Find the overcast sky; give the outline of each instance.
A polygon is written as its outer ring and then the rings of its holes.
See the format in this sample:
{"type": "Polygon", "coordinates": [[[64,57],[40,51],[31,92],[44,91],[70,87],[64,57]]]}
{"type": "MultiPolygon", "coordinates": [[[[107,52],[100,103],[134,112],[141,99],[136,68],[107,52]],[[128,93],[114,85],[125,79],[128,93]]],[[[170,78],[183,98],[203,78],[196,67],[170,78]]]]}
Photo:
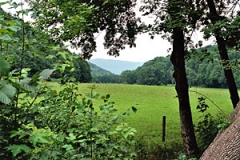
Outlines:
{"type": "MultiPolygon", "coordinates": [[[[107,50],[104,49],[103,44],[103,40],[104,34],[101,34],[97,39],[97,52],[94,52],[92,58],[100,58],[113,59],[130,61],[143,62],[153,59],[158,56],[166,56],[170,54],[167,50],[172,47],[170,43],[166,40],[163,40],[159,35],[154,38],[155,39],[150,39],[150,36],[147,34],[142,34],[137,36],[136,44],[137,46],[133,48],[126,47],[125,49],[120,52],[120,56],[118,57],[114,57],[107,55],[107,50]]],[[[196,42],[200,40],[203,40],[200,32],[197,33],[193,34],[193,35],[192,39],[196,42]]],[[[207,43],[206,41],[202,43],[205,46],[213,43],[212,41],[208,41],[207,43]]]]}
{"type": "MultiPolygon", "coordinates": [[[[130,61],[141,62],[145,62],[149,60],[153,59],[158,56],[166,56],[170,54],[166,51],[170,48],[172,48],[171,44],[166,40],[162,40],[161,36],[157,36],[152,40],[148,34],[142,34],[137,36],[136,43],[137,46],[133,48],[130,48],[126,46],[126,48],[120,52],[120,56],[116,57],[107,55],[107,50],[104,49],[103,42],[104,33],[102,33],[96,38],[97,44],[97,52],[94,52],[92,58],[99,58],[112,59],[130,61]]],[[[193,39],[196,43],[198,40],[202,40],[202,37],[200,32],[193,34],[193,39]]],[[[151,23],[151,21],[153,21],[152,15],[151,17],[144,17],[144,22],[147,23],[151,23]]],[[[205,45],[208,45],[213,43],[214,42],[210,41],[202,43],[205,45]]],[[[9,8],[9,6],[4,6],[4,9],[10,11],[6,8],[9,8]]],[[[139,2],[136,9],[136,10],[139,8],[140,4],[139,2]]],[[[73,52],[80,52],[80,48],[79,50],[73,52]]],[[[137,15],[138,15],[142,14],[138,12],[137,15]]],[[[14,0],[19,2],[21,1],[19,0],[14,0]]],[[[26,9],[27,5],[25,5],[26,9]]],[[[26,16],[25,19],[27,19],[26,16]]]]}
{"type": "Polygon", "coordinates": [[[168,52],[167,54],[167,49],[171,47],[170,43],[165,40],[163,40],[160,36],[156,36],[153,40],[151,40],[149,35],[148,34],[144,34],[137,36],[136,43],[136,47],[130,48],[127,45],[125,49],[120,51],[120,56],[116,57],[107,55],[107,51],[105,48],[104,50],[103,41],[104,34],[101,34],[97,39],[97,52],[94,52],[92,58],[98,58],[113,59],[130,61],[143,62],[150,60],[158,56],[165,56],[169,54],[168,52]]]}

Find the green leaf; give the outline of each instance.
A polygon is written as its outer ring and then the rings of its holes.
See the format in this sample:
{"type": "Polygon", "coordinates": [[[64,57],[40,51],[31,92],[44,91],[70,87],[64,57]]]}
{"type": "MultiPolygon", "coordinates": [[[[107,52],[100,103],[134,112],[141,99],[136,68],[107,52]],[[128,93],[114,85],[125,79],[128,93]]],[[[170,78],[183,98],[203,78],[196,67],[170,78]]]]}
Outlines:
{"type": "Polygon", "coordinates": [[[64,148],[68,151],[72,150],[73,148],[74,147],[70,144],[66,144],[63,146],[61,147],[64,148]]]}
{"type": "Polygon", "coordinates": [[[34,88],[28,84],[28,82],[21,81],[19,84],[20,84],[21,88],[22,89],[24,89],[21,91],[28,92],[28,93],[34,91],[34,88]]]}
{"type": "Polygon", "coordinates": [[[2,88],[0,90],[0,102],[4,103],[5,104],[10,104],[12,102],[11,99],[12,98],[13,98],[16,93],[16,88],[15,88],[11,85],[5,83],[7,82],[3,81],[0,81],[0,83],[2,86],[2,88]]]}
{"type": "Polygon", "coordinates": [[[14,9],[18,8],[21,4],[21,3],[12,2],[14,3],[10,3],[10,4],[11,7],[9,9],[15,8],[14,9]]]}
{"type": "Polygon", "coordinates": [[[0,32],[1,34],[8,33],[8,30],[5,28],[1,28],[2,26],[0,24],[0,32]]]}
{"type": "Polygon", "coordinates": [[[132,108],[132,110],[135,114],[137,111],[137,107],[136,109],[133,105],[132,108]]]}
{"type": "Polygon", "coordinates": [[[9,41],[13,40],[12,39],[8,34],[3,34],[5,35],[0,36],[0,40],[9,41]]]}
{"type": "Polygon", "coordinates": [[[43,70],[40,74],[40,75],[39,79],[42,80],[48,79],[55,70],[56,69],[47,69],[43,70]]]}
{"type": "Polygon", "coordinates": [[[0,91],[0,102],[1,102],[5,104],[10,104],[12,101],[11,100],[7,95],[0,91]]]}
{"type": "MultiPolygon", "coordinates": [[[[16,26],[7,26],[9,27],[4,27],[12,31],[16,32],[21,29],[20,27],[16,26]]],[[[11,38],[11,37],[10,36],[10,38],[11,38]]]]}
{"type": "Polygon", "coordinates": [[[51,132],[50,131],[45,129],[41,129],[33,128],[33,132],[30,136],[29,140],[31,141],[34,146],[36,146],[37,143],[51,144],[52,143],[50,139],[51,135],[51,132]]]}
{"type": "Polygon", "coordinates": [[[60,55],[64,60],[68,59],[66,58],[67,52],[58,52],[57,56],[58,55],[60,55]]]}
{"type": "Polygon", "coordinates": [[[16,88],[15,88],[11,85],[8,84],[4,85],[2,89],[0,91],[4,93],[4,94],[10,98],[13,98],[16,93],[16,88]]]}
{"type": "Polygon", "coordinates": [[[0,55],[0,74],[3,75],[8,75],[10,68],[10,64],[4,59],[2,55],[0,55]]]}
{"type": "Polygon", "coordinates": [[[69,133],[69,137],[67,137],[65,138],[71,141],[76,139],[76,137],[77,136],[73,135],[73,133],[69,133]]]}
{"type": "Polygon", "coordinates": [[[10,3],[7,1],[3,1],[5,2],[0,2],[0,6],[10,3]]]}
{"type": "Polygon", "coordinates": [[[23,85],[24,84],[19,84],[22,82],[18,83],[20,82],[14,83],[16,82],[11,82],[12,85],[16,88],[22,91],[23,92],[29,93],[31,92],[27,89],[30,89],[25,87],[28,87],[23,85]]]}
{"type": "Polygon", "coordinates": [[[23,150],[25,153],[29,153],[31,150],[29,146],[28,148],[28,146],[24,144],[25,145],[14,145],[16,144],[12,145],[6,148],[11,151],[14,157],[18,156],[16,155],[22,152],[23,150]]]}
{"type": "Polygon", "coordinates": [[[45,58],[48,59],[52,59],[56,57],[57,56],[51,55],[49,55],[45,58]]]}

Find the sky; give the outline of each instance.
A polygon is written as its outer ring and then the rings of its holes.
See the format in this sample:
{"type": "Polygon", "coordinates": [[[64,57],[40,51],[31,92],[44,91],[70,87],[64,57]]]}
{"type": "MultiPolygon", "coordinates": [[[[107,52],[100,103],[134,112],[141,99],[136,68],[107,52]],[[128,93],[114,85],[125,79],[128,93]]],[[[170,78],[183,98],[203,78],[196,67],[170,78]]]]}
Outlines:
{"type": "MultiPolygon", "coordinates": [[[[145,62],[155,58],[155,57],[160,56],[166,56],[172,53],[166,51],[173,46],[166,40],[162,39],[160,35],[155,36],[154,40],[149,38],[151,37],[147,34],[142,34],[137,36],[136,43],[136,47],[131,48],[127,47],[125,49],[120,51],[120,55],[119,57],[115,57],[107,55],[107,50],[104,49],[103,44],[103,40],[104,34],[101,34],[97,39],[97,52],[94,52],[92,58],[99,58],[112,59],[129,61],[140,62],[145,62]]],[[[199,32],[193,34],[193,39],[196,43],[199,40],[203,40],[202,36],[203,35],[199,32]]],[[[204,41],[202,46],[205,46],[213,43],[212,41],[208,42],[204,41]]]]}
{"type": "MultiPolygon", "coordinates": [[[[166,40],[162,39],[160,35],[155,36],[154,40],[149,38],[151,37],[147,34],[142,34],[137,36],[136,43],[136,47],[130,48],[127,45],[125,49],[120,51],[120,55],[117,57],[107,55],[107,51],[108,50],[104,49],[103,43],[104,39],[104,33],[99,34],[96,39],[97,45],[97,51],[92,54],[94,55],[90,58],[93,59],[98,58],[111,59],[128,61],[141,62],[145,62],[155,58],[155,57],[160,56],[166,56],[170,54],[167,50],[172,47],[170,43],[166,40]]],[[[201,32],[197,32],[193,34],[193,41],[197,42],[199,40],[203,40],[201,32]]],[[[143,17],[143,21],[147,24],[151,23],[154,19],[152,15],[147,17],[143,17]]],[[[203,46],[211,44],[213,44],[213,41],[203,41],[203,46]]],[[[69,50],[74,51],[72,52],[81,53],[80,49],[78,50],[72,50],[69,46],[69,50]]],[[[2,7],[7,11],[11,11],[8,8],[10,7],[6,5],[6,6],[2,7]]],[[[138,10],[140,5],[140,0],[137,5],[136,10],[138,10]]],[[[141,16],[141,12],[137,12],[137,16],[141,16]]],[[[27,8],[27,5],[25,5],[24,8],[27,8]]],[[[15,11],[11,10],[12,14],[15,11]]],[[[21,0],[14,0],[19,2],[21,0]]],[[[25,17],[25,19],[30,19],[27,17],[25,17]]]]}
{"type": "Polygon", "coordinates": [[[160,36],[156,36],[153,40],[151,40],[149,35],[147,34],[138,35],[136,41],[136,47],[130,48],[127,45],[125,49],[120,51],[120,55],[117,57],[107,55],[108,50],[104,49],[103,43],[104,39],[103,41],[104,34],[102,34],[96,39],[97,43],[97,52],[94,52],[92,57],[91,59],[99,58],[110,59],[139,62],[145,62],[149,60],[153,59],[158,56],[166,56],[171,53],[168,53],[167,50],[172,47],[171,46],[169,42],[165,40],[163,40],[160,36]]]}

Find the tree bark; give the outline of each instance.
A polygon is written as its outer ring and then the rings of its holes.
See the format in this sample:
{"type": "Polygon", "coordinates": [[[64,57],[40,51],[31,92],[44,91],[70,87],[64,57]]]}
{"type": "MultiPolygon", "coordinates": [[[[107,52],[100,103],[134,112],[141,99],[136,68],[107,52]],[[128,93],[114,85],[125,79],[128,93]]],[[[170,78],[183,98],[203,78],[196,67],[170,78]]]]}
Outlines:
{"type": "MultiPolygon", "coordinates": [[[[229,90],[232,103],[234,109],[237,104],[239,100],[239,97],[237,88],[233,74],[231,68],[227,67],[229,64],[229,60],[228,53],[226,48],[226,44],[224,38],[220,36],[220,30],[216,30],[214,34],[215,34],[215,36],[217,43],[220,56],[223,61],[223,63],[225,78],[226,78],[229,90]]],[[[213,0],[207,0],[207,2],[210,12],[210,19],[213,24],[214,24],[218,21],[222,19],[221,18],[217,12],[216,9],[215,5],[213,0]]]]}
{"type": "Polygon", "coordinates": [[[232,114],[229,119],[230,120],[232,121],[235,120],[224,132],[218,134],[214,140],[204,152],[201,157],[200,160],[239,160],[240,158],[240,112],[240,101],[232,114]]]}
{"type": "Polygon", "coordinates": [[[190,104],[189,100],[188,85],[186,75],[185,65],[184,52],[184,39],[183,30],[179,28],[174,28],[173,31],[173,51],[171,57],[171,61],[174,67],[174,72],[173,77],[175,78],[176,84],[176,91],[178,96],[181,126],[181,132],[185,149],[187,155],[194,155],[198,154],[199,150],[197,144],[193,126],[190,104]]]}

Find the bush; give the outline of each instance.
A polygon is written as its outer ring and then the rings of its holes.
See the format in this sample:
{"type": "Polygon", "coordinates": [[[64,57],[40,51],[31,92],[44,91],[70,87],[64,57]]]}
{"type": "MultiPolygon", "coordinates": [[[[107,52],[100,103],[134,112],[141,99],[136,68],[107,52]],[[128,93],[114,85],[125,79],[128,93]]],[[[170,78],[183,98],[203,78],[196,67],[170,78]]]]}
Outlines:
{"type": "MultiPolygon", "coordinates": [[[[209,107],[205,102],[205,99],[207,99],[203,97],[199,97],[198,100],[199,104],[197,106],[197,110],[203,114],[198,118],[202,119],[200,120],[195,128],[195,132],[197,133],[197,138],[199,147],[201,151],[204,151],[210,144],[213,141],[217,134],[228,126],[229,126],[229,123],[227,119],[222,112],[215,116],[218,118],[214,118],[212,114],[206,112],[209,107]]],[[[218,105],[217,107],[219,108],[218,105]]]]}
{"type": "MultiPolygon", "coordinates": [[[[93,100],[99,96],[94,91],[93,86],[89,95],[85,96],[79,93],[77,84],[68,82],[73,80],[70,72],[62,79],[62,83],[60,91],[51,88],[50,83],[42,81],[48,80],[55,69],[44,69],[41,73],[37,73],[31,77],[28,77],[29,69],[23,68],[9,72],[10,64],[4,58],[0,56],[0,62],[3,62],[0,68],[0,129],[1,133],[0,140],[0,159],[38,159],[38,160],[53,159],[133,159],[136,155],[134,151],[134,137],[136,130],[128,126],[124,121],[125,117],[137,109],[133,107],[122,114],[117,114],[117,110],[114,107],[114,102],[109,101],[110,95],[102,96],[103,104],[97,108],[93,105],[93,100]]],[[[63,69],[59,71],[62,73],[66,70],[63,69]]],[[[72,71],[70,64],[68,70],[72,71]]],[[[56,68],[61,67],[59,63],[56,68]]]]}
{"type": "Polygon", "coordinates": [[[183,148],[182,144],[176,143],[171,143],[170,145],[166,146],[166,144],[159,144],[152,140],[151,141],[151,137],[142,137],[136,140],[136,142],[135,151],[136,149],[137,155],[136,160],[151,160],[170,159],[175,159],[181,151],[182,152],[183,152],[183,148]]]}

